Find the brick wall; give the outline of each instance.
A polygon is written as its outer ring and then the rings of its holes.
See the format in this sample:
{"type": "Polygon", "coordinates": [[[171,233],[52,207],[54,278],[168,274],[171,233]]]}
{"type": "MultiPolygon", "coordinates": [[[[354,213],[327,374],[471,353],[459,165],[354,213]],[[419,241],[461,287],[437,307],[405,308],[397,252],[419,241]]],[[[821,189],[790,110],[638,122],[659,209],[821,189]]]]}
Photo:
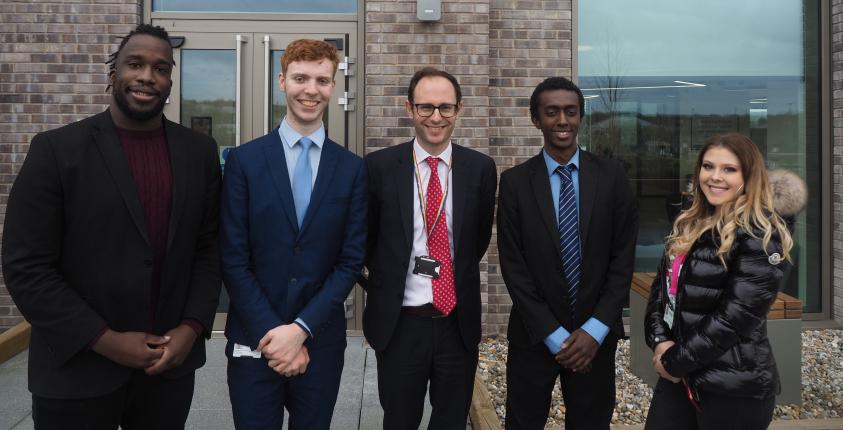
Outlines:
{"type": "Polygon", "coordinates": [[[831,0],[831,26],[830,33],[831,37],[832,93],[832,149],[833,153],[832,194],[832,205],[833,244],[832,261],[833,270],[832,277],[833,292],[832,305],[832,315],[836,321],[843,323],[843,171],[841,167],[843,163],[843,0],[831,0]]]}
{"type": "Polygon", "coordinates": [[[404,108],[409,80],[415,71],[429,65],[445,70],[456,76],[460,83],[465,107],[453,136],[457,143],[488,153],[488,85],[489,81],[488,48],[489,33],[488,0],[462,0],[442,1],[442,20],[423,24],[416,19],[415,0],[366,1],[365,21],[366,153],[409,140],[413,137],[412,120],[407,117],[404,108]]]}
{"type": "MultiPolygon", "coordinates": [[[[116,49],[119,36],[126,34],[140,22],[142,0],[101,0],[87,4],[76,1],[26,1],[4,0],[0,5],[0,224],[4,218],[8,193],[15,176],[26,154],[30,140],[38,132],[58,127],[102,111],[110,98],[105,92],[107,82],[107,69],[104,64],[109,53],[116,49]]],[[[12,303],[4,284],[0,288],[0,332],[23,320],[12,303]]]]}
{"type": "MultiPolygon", "coordinates": [[[[490,152],[497,164],[499,172],[518,164],[537,154],[542,144],[541,134],[532,124],[529,117],[529,98],[535,86],[549,76],[572,77],[572,1],[508,0],[492,0],[490,4],[490,71],[489,106],[490,128],[489,132],[490,152]]],[[[484,309],[486,316],[484,335],[505,334],[511,305],[511,301],[500,272],[496,241],[494,237],[489,253],[488,305],[484,309]]]]}

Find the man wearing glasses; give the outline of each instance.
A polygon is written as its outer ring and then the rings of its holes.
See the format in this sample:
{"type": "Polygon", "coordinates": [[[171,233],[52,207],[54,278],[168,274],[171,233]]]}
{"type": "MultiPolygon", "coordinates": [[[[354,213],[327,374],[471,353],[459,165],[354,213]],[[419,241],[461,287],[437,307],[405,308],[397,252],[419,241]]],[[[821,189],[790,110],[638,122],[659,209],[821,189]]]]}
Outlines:
{"type": "Polygon", "coordinates": [[[364,333],[377,355],[379,398],[384,411],[383,428],[388,429],[419,429],[426,392],[429,383],[432,412],[428,429],[465,429],[477,363],[481,321],[479,263],[490,242],[496,187],[496,167],[491,157],[455,144],[450,140],[462,107],[460,86],[452,74],[432,68],[423,68],[412,77],[405,106],[417,136],[411,141],[372,153],[366,159],[369,178],[369,223],[366,264],[369,276],[360,282],[368,292],[363,321],[364,333]]]}

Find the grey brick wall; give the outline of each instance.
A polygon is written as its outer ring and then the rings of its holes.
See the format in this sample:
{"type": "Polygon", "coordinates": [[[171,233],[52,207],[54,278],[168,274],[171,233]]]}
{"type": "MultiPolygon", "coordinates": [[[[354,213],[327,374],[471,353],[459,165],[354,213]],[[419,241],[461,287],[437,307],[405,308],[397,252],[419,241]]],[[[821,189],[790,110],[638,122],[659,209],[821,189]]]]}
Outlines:
{"type": "MultiPolygon", "coordinates": [[[[38,132],[58,127],[102,111],[109,101],[105,90],[107,83],[107,69],[104,63],[119,41],[116,36],[125,35],[141,21],[141,0],[102,0],[83,3],[76,0],[26,1],[4,0],[0,5],[0,224],[4,218],[8,194],[15,176],[26,154],[30,140],[38,132]]],[[[17,324],[22,319],[3,284],[0,288],[0,331],[17,324]]]]}
{"type": "Polygon", "coordinates": [[[406,141],[413,137],[412,123],[406,114],[403,107],[410,78],[415,71],[428,65],[443,69],[455,75],[460,82],[465,106],[453,137],[457,143],[488,153],[488,84],[489,80],[488,47],[489,33],[488,0],[462,0],[442,1],[442,21],[424,24],[416,19],[415,0],[366,1],[365,26],[366,152],[372,151],[406,141]]]}
{"type": "Polygon", "coordinates": [[[832,278],[832,315],[836,321],[843,323],[843,249],[840,245],[843,241],[843,171],[841,167],[843,163],[843,0],[831,0],[831,27],[832,99],[832,143],[833,159],[832,188],[833,199],[832,222],[833,227],[832,278]]]}
{"type": "MultiPolygon", "coordinates": [[[[490,47],[489,130],[490,152],[497,164],[499,173],[537,154],[542,145],[541,133],[532,125],[529,116],[529,98],[534,87],[545,78],[552,76],[572,77],[572,1],[510,0],[491,0],[490,5],[490,47]]],[[[489,251],[488,277],[489,281],[487,286],[488,304],[484,306],[485,318],[484,335],[505,335],[511,305],[511,301],[501,274],[495,236],[489,251]]]]}

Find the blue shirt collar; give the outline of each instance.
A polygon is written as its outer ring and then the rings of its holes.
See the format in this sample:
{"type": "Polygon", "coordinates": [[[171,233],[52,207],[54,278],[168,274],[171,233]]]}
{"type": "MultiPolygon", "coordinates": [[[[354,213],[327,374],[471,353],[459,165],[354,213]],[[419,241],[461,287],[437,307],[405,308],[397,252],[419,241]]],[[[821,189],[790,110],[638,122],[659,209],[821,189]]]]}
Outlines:
{"type": "Polygon", "coordinates": [[[282,141],[285,144],[290,148],[293,148],[296,143],[303,137],[308,137],[320,150],[325,140],[325,134],[324,123],[318,129],[309,135],[303,136],[293,129],[286,120],[286,115],[279,126],[279,134],[282,141]]]}
{"type": "MultiPolygon", "coordinates": [[[[561,165],[556,161],[549,155],[545,149],[543,149],[542,152],[546,166],[548,170],[548,175],[553,176],[557,167],[561,165]]],[[[573,164],[576,168],[576,170],[579,170],[579,156],[580,151],[577,145],[575,152],[567,164],[573,164]]]]}

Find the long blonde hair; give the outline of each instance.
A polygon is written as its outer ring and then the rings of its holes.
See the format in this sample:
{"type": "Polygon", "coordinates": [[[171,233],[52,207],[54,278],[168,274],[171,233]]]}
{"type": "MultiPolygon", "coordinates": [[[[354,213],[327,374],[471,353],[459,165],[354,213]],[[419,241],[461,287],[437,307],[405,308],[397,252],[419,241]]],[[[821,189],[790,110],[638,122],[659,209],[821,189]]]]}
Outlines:
{"type": "Polygon", "coordinates": [[[756,145],[746,136],[736,133],[729,133],[715,136],[708,139],[698,156],[693,177],[693,202],[690,208],[679,215],[674,223],[671,234],[667,237],[666,252],[670,256],[687,253],[693,244],[705,233],[711,230],[719,240],[717,254],[722,264],[726,268],[726,256],[734,242],[736,231],[740,228],[755,238],[760,232],[765,252],[774,231],[778,233],[785,258],[789,260],[793,242],[785,222],[774,209],[772,192],[763,158],[756,145]],[[723,203],[720,212],[708,202],[700,187],[699,177],[704,155],[710,148],[726,148],[738,158],[744,181],[744,192],[731,201],[723,203]]]}

